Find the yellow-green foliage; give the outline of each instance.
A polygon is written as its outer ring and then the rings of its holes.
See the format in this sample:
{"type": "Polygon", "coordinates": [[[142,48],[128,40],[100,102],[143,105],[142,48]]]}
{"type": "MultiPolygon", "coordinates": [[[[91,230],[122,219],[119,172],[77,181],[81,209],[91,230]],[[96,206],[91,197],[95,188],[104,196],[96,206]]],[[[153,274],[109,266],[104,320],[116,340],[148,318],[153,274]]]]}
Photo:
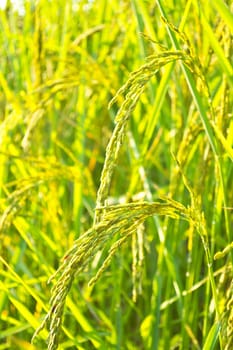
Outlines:
{"type": "Polygon", "coordinates": [[[40,1],[23,1],[19,11],[8,1],[5,9],[0,11],[0,270],[0,348],[5,349],[146,349],[150,350],[175,349],[231,349],[233,341],[232,319],[233,195],[233,121],[232,117],[233,95],[232,39],[233,21],[232,2],[225,0],[151,1],[133,0],[111,1],[101,0],[40,1]]]}

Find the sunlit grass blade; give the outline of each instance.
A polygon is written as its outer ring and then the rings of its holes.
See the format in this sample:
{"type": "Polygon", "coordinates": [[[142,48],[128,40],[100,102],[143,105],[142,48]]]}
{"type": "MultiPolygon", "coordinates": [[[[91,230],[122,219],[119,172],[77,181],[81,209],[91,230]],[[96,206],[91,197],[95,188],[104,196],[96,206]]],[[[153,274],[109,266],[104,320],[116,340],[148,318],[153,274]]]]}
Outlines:
{"type": "Polygon", "coordinates": [[[233,88],[233,68],[231,63],[228,58],[227,58],[225,53],[214,33],[212,29],[204,15],[202,15],[201,18],[203,25],[204,30],[205,30],[208,35],[208,38],[210,42],[212,48],[216,54],[217,55],[219,64],[221,68],[226,75],[231,88],[233,88]]]}
{"type": "Polygon", "coordinates": [[[221,15],[224,20],[228,25],[231,29],[232,32],[233,30],[233,15],[230,9],[223,0],[216,0],[211,3],[212,6],[216,8],[221,15]]]}
{"type": "Polygon", "coordinates": [[[203,349],[204,350],[213,350],[217,347],[215,347],[218,336],[221,328],[221,324],[219,323],[214,323],[212,327],[209,332],[204,344],[203,349]]]}
{"type": "MultiPolygon", "coordinates": [[[[206,110],[204,106],[200,95],[197,89],[192,75],[187,67],[185,67],[181,62],[182,69],[186,78],[186,80],[193,98],[200,115],[202,121],[211,146],[214,153],[217,156],[219,152],[218,151],[216,143],[210,122],[208,118],[206,110]]],[[[178,42],[174,33],[168,25],[167,28],[168,33],[175,48],[175,49],[180,50],[180,46],[178,42]]],[[[158,5],[160,9],[162,16],[168,21],[166,14],[162,5],[162,2],[159,0],[157,0],[158,5]]]]}

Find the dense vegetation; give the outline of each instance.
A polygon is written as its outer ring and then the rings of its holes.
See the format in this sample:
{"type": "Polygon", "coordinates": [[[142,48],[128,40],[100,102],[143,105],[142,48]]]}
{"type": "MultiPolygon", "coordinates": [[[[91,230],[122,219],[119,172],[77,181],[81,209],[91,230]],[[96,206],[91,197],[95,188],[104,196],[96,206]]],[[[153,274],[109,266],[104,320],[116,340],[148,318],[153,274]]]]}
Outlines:
{"type": "Polygon", "coordinates": [[[229,350],[233,348],[232,274],[233,218],[233,94],[232,39],[233,25],[232,2],[225,0],[159,0],[151,1],[135,0],[51,1],[24,1],[18,11],[8,0],[6,8],[0,11],[0,265],[0,349],[80,349],[159,349],[214,349],[229,350]],[[32,345],[31,339],[41,323],[44,328],[35,334],[32,345]]]}

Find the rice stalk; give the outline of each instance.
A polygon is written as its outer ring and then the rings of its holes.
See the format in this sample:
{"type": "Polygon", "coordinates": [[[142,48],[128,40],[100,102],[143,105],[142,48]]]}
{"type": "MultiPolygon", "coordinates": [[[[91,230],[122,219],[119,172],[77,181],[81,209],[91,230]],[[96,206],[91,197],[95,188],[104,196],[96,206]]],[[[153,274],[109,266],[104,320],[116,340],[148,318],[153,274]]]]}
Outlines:
{"type": "MultiPolygon", "coordinates": [[[[106,149],[105,161],[101,175],[100,184],[97,194],[96,207],[104,206],[108,196],[113,173],[118,157],[120,149],[125,137],[128,121],[142,93],[144,92],[146,85],[155,74],[165,65],[176,60],[182,60],[189,63],[192,58],[183,51],[164,51],[159,54],[147,57],[147,63],[145,64],[137,70],[131,73],[128,80],[118,91],[109,104],[109,109],[116,102],[122,94],[124,97],[124,101],[119,109],[115,118],[116,125],[106,149]]],[[[97,223],[100,219],[96,210],[94,223],[97,223]]]]}
{"type": "MultiPolygon", "coordinates": [[[[183,217],[191,222],[195,226],[201,237],[208,257],[210,260],[206,228],[203,213],[199,212],[199,208],[200,202],[196,203],[196,198],[190,189],[185,178],[186,186],[189,190],[191,197],[192,207],[188,209],[171,199],[168,204],[148,203],[141,203],[137,204],[133,203],[123,205],[107,206],[106,202],[108,197],[112,176],[118,157],[120,149],[125,137],[127,124],[131,114],[135,108],[137,103],[149,80],[155,75],[158,70],[166,64],[178,60],[183,60],[185,64],[203,80],[203,75],[199,72],[197,63],[190,49],[186,52],[180,51],[163,51],[157,55],[152,55],[147,58],[147,63],[131,74],[128,80],[117,93],[110,103],[109,108],[117,101],[121,94],[124,96],[124,100],[115,118],[116,125],[108,144],[99,188],[97,195],[95,217],[93,227],[89,230],[76,241],[73,246],[65,255],[63,262],[55,274],[51,277],[50,281],[60,274],[58,281],[52,289],[52,296],[50,302],[51,308],[44,321],[34,336],[49,322],[50,327],[49,340],[49,349],[57,349],[62,317],[64,310],[65,300],[74,280],[75,276],[85,269],[98,250],[102,251],[106,243],[117,234],[122,235],[111,247],[108,255],[102,264],[95,277],[91,278],[90,285],[94,284],[102,274],[109,264],[112,257],[122,244],[134,233],[138,226],[142,224],[146,218],[152,215],[163,215],[170,216],[174,218],[183,217]]],[[[187,39],[178,32],[184,42],[187,43],[187,39]]],[[[137,297],[134,290],[134,298],[137,297]]]]}
{"type": "Polygon", "coordinates": [[[50,309],[41,325],[35,333],[32,340],[33,341],[38,333],[48,324],[49,328],[48,349],[53,350],[57,349],[59,342],[59,337],[66,298],[69,292],[75,277],[85,270],[85,269],[99,250],[102,251],[107,243],[113,239],[113,237],[117,237],[116,242],[111,247],[107,256],[95,276],[90,280],[90,285],[95,284],[109,264],[113,256],[122,244],[126,242],[143,222],[149,217],[155,215],[165,215],[174,218],[182,218],[189,221],[189,210],[179,203],[169,199],[163,203],[156,202],[152,203],[142,202],[96,208],[98,211],[102,212],[101,221],[90,229],[83,235],[75,241],[71,249],[67,251],[59,268],[49,280],[50,283],[55,277],[59,276],[57,281],[52,290],[52,295],[50,301],[50,309]]]}
{"type": "MultiPolygon", "coordinates": [[[[232,348],[232,193],[232,147],[233,135],[232,110],[232,36],[232,8],[229,1],[217,0],[212,3],[196,0],[146,2],[142,0],[122,1],[122,7],[116,1],[60,1],[56,2],[39,1],[35,3],[21,1],[25,14],[18,14],[9,0],[7,10],[0,10],[1,69],[0,76],[0,108],[1,112],[0,139],[1,152],[0,187],[0,235],[2,260],[0,298],[0,343],[6,349],[29,348],[31,336],[43,312],[47,312],[44,302],[49,299],[49,289],[44,284],[48,276],[57,266],[59,256],[70,247],[52,281],[51,310],[43,324],[51,328],[50,349],[58,342],[60,348],[176,349],[181,348],[210,349],[210,344],[223,350],[232,348]],[[156,201],[159,192],[183,204],[185,209],[176,209],[177,220],[156,216],[144,223],[149,214],[136,205],[156,201]],[[115,136],[106,159],[106,168],[98,203],[96,199],[105,146],[112,132],[109,122],[119,107],[115,136]],[[129,84],[113,98],[114,107],[107,111],[106,102],[128,78],[129,84]],[[127,77],[129,71],[133,71],[147,55],[148,69],[127,77]],[[67,295],[77,274],[79,286],[67,295]],[[165,19],[166,29],[159,21],[159,10],[165,19]],[[126,153],[120,153],[121,145],[127,142],[126,153]],[[130,282],[127,268],[131,263],[132,277],[130,282]],[[95,205],[96,209],[93,228],[86,230],[91,226],[95,205]],[[163,62],[149,66],[154,58],[163,62]],[[174,49],[170,49],[166,27],[174,49]],[[170,151],[174,153],[177,164],[172,161],[170,151]],[[84,281],[87,275],[92,289],[84,281]],[[135,209],[139,215],[130,216],[135,209]],[[113,178],[115,165],[119,166],[113,178]],[[102,275],[105,280],[97,284],[102,275]],[[141,332],[134,332],[136,325],[141,332]],[[58,339],[62,329],[64,336],[58,339]],[[178,29],[169,22],[177,23],[178,29]],[[184,57],[177,58],[180,51],[184,57]],[[124,203],[121,211],[119,203],[124,203]],[[134,202],[131,208],[129,200],[134,202]]],[[[46,348],[44,341],[46,332],[40,335],[34,348],[46,348]]],[[[165,198],[160,204],[176,205],[172,201],[165,198]]]]}

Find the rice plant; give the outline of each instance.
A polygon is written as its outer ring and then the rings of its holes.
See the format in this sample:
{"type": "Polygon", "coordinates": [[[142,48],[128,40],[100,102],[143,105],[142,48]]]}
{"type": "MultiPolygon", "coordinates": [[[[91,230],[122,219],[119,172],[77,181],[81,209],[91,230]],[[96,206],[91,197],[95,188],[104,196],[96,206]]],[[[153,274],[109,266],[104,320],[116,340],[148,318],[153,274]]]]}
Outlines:
{"type": "Polygon", "coordinates": [[[233,83],[232,50],[233,4],[228,0],[202,1],[144,1],[138,0],[104,1],[47,1],[21,1],[19,8],[10,0],[0,11],[0,119],[0,276],[0,349],[159,349],[212,349],[229,350],[233,347],[232,279],[233,237],[233,150],[232,88],[233,83]]]}

